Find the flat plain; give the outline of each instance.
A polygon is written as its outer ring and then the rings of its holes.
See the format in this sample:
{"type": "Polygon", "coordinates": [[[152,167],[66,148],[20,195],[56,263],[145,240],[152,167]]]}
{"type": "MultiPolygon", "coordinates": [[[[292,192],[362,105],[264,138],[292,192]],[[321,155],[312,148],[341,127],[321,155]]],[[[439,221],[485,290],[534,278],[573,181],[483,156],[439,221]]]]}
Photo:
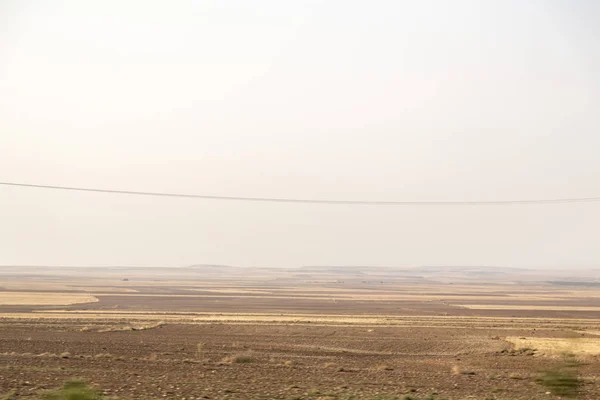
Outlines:
{"type": "Polygon", "coordinates": [[[544,371],[562,367],[566,357],[577,360],[580,399],[600,399],[598,355],[600,351],[600,286],[591,278],[574,279],[558,273],[509,269],[443,267],[438,268],[393,269],[369,267],[309,267],[293,269],[268,269],[203,265],[184,268],[134,268],[0,267],[0,396],[5,392],[16,398],[36,398],[41,390],[57,387],[70,378],[78,377],[105,391],[107,396],[127,399],[390,399],[408,396],[417,399],[552,399],[560,397],[538,382],[544,371]]]}

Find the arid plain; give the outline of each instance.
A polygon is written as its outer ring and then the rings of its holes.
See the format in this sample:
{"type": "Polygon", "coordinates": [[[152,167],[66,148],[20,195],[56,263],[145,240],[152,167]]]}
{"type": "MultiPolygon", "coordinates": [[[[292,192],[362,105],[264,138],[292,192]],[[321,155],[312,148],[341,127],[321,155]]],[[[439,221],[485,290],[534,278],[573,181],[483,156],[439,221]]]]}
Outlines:
{"type": "Polygon", "coordinates": [[[104,391],[107,397],[129,399],[392,399],[396,398],[431,399],[551,399],[562,397],[543,381],[543,375],[566,366],[577,373],[578,386],[573,395],[583,399],[600,399],[600,364],[600,283],[596,283],[594,270],[580,273],[500,268],[428,267],[405,269],[365,267],[308,267],[292,269],[243,268],[200,265],[182,268],[134,268],[0,267],[0,393],[10,398],[35,398],[45,389],[55,388],[75,376],[104,391]]]}

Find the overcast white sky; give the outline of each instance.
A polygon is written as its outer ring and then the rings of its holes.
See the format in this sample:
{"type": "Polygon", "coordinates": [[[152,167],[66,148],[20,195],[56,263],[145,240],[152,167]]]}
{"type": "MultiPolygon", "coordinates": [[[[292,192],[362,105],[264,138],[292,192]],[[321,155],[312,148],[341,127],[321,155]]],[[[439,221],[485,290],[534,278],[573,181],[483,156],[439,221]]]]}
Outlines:
{"type": "MultiPolygon", "coordinates": [[[[589,0],[322,1],[278,0],[151,1],[1,0],[0,5],[0,181],[238,196],[261,196],[361,200],[495,200],[600,196],[600,2],[589,0]]],[[[0,187],[0,264],[179,266],[197,263],[218,263],[251,266],[348,265],[414,266],[423,265],[491,265],[545,267],[599,267],[600,203],[501,207],[382,207],[247,203],[137,197],[0,187]]]]}

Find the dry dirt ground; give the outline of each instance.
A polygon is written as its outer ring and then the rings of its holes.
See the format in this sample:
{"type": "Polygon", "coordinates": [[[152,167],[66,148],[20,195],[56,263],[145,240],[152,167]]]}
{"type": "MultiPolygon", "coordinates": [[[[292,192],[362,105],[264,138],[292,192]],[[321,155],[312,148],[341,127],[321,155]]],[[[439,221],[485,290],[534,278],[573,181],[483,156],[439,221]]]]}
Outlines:
{"type": "Polygon", "coordinates": [[[583,382],[579,399],[600,399],[600,349],[600,290],[593,287],[556,286],[534,280],[518,283],[495,280],[449,278],[452,282],[406,276],[316,274],[289,277],[265,272],[246,279],[204,270],[200,278],[184,270],[176,278],[139,271],[116,271],[83,277],[69,271],[27,272],[0,269],[0,350],[0,395],[11,392],[15,398],[35,398],[41,389],[57,387],[70,378],[79,377],[106,391],[107,395],[124,399],[389,399],[406,395],[421,399],[558,399],[536,380],[542,372],[564,363],[563,353],[573,353],[580,361],[578,369],[583,382]]]}

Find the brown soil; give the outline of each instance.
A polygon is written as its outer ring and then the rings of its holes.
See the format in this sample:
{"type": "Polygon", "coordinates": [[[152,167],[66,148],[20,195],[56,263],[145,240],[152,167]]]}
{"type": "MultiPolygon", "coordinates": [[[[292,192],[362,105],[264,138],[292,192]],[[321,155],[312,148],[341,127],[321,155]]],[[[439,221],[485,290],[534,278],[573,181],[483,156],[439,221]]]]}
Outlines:
{"type": "MultiPolygon", "coordinates": [[[[63,381],[76,376],[105,389],[108,394],[134,399],[197,399],[318,398],[317,392],[332,394],[331,398],[353,395],[357,398],[371,398],[378,394],[398,395],[411,393],[423,396],[437,392],[441,398],[460,399],[470,396],[477,398],[549,399],[545,389],[534,382],[538,372],[561,361],[512,350],[512,345],[500,338],[524,336],[553,337],[569,336],[569,331],[548,330],[537,333],[520,329],[485,329],[404,327],[322,326],[278,324],[266,325],[222,324],[168,325],[149,330],[100,332],[85,330],[68,323],[35,323],[13,321],[0,325],[0,391],[17,390],[19,395],[25,397],[41,389],[59,386],[63,381]],[[251,362],[231,362],[231,356],[247,354],[251,362]],[[453,373],[453,366],[470,374],[453,373]],[[70,355],[60,358],[67,351],[70,355]]],[[[587,384],[581,398],[600,399],[600,389],[594,384],[587,384]]],[[[595,362],[582,367],[582,374],[591,377],[600,375],[600,365],[595,362]]]]}
{"type": "MultiPolygon", "coordinates": [[[[600,338],[600,312],[592,310],[576,311],[565,307],[600,307],[600,291],[595,287],[557,287],[542,283],[522,284],[468,280],[455,285],[425,279],[388,276],[376,278],[310,274],[287,275],[268,271],[250,278],[223,276],[209,270],[187,269],[175,280],[166,274],[146,278],[143,271],[112,270],[111,275],[80,277],[75,269],[48,276],[41,268],[28,276],[13,270],[1,275],[4,297],[11,299],[11,305],[0,306],[0,396],[12,390],[21,398],[35,398],[41,389],[59,387],[64,381],[77,376],[106,391],[108,395],[124,399],[324,399],[336,400],[385,399],[408,394],[420,399],[435,394],[436,399],[556,400],[537,380],[540,372],[564,362],[560,355],[524,348],[516,350],[513,343],[563,343],[543,338],[566,339],[584,338],[587,348],[600,338]],[[51,297],[56,293],[77,293],[97,297],[99,302],[59,306],[51,297]],[[524,306],[516,310],[468,309],[459,305],[464,304],[524,306]],[[30,285],[36,298],[45,297],[44,304],[27,304],[26,288],[30,285]]],[[[584,383],[579,399],[600,399],[600,364],[596,355],[586,355],[578,369],[584,383]]]]}

